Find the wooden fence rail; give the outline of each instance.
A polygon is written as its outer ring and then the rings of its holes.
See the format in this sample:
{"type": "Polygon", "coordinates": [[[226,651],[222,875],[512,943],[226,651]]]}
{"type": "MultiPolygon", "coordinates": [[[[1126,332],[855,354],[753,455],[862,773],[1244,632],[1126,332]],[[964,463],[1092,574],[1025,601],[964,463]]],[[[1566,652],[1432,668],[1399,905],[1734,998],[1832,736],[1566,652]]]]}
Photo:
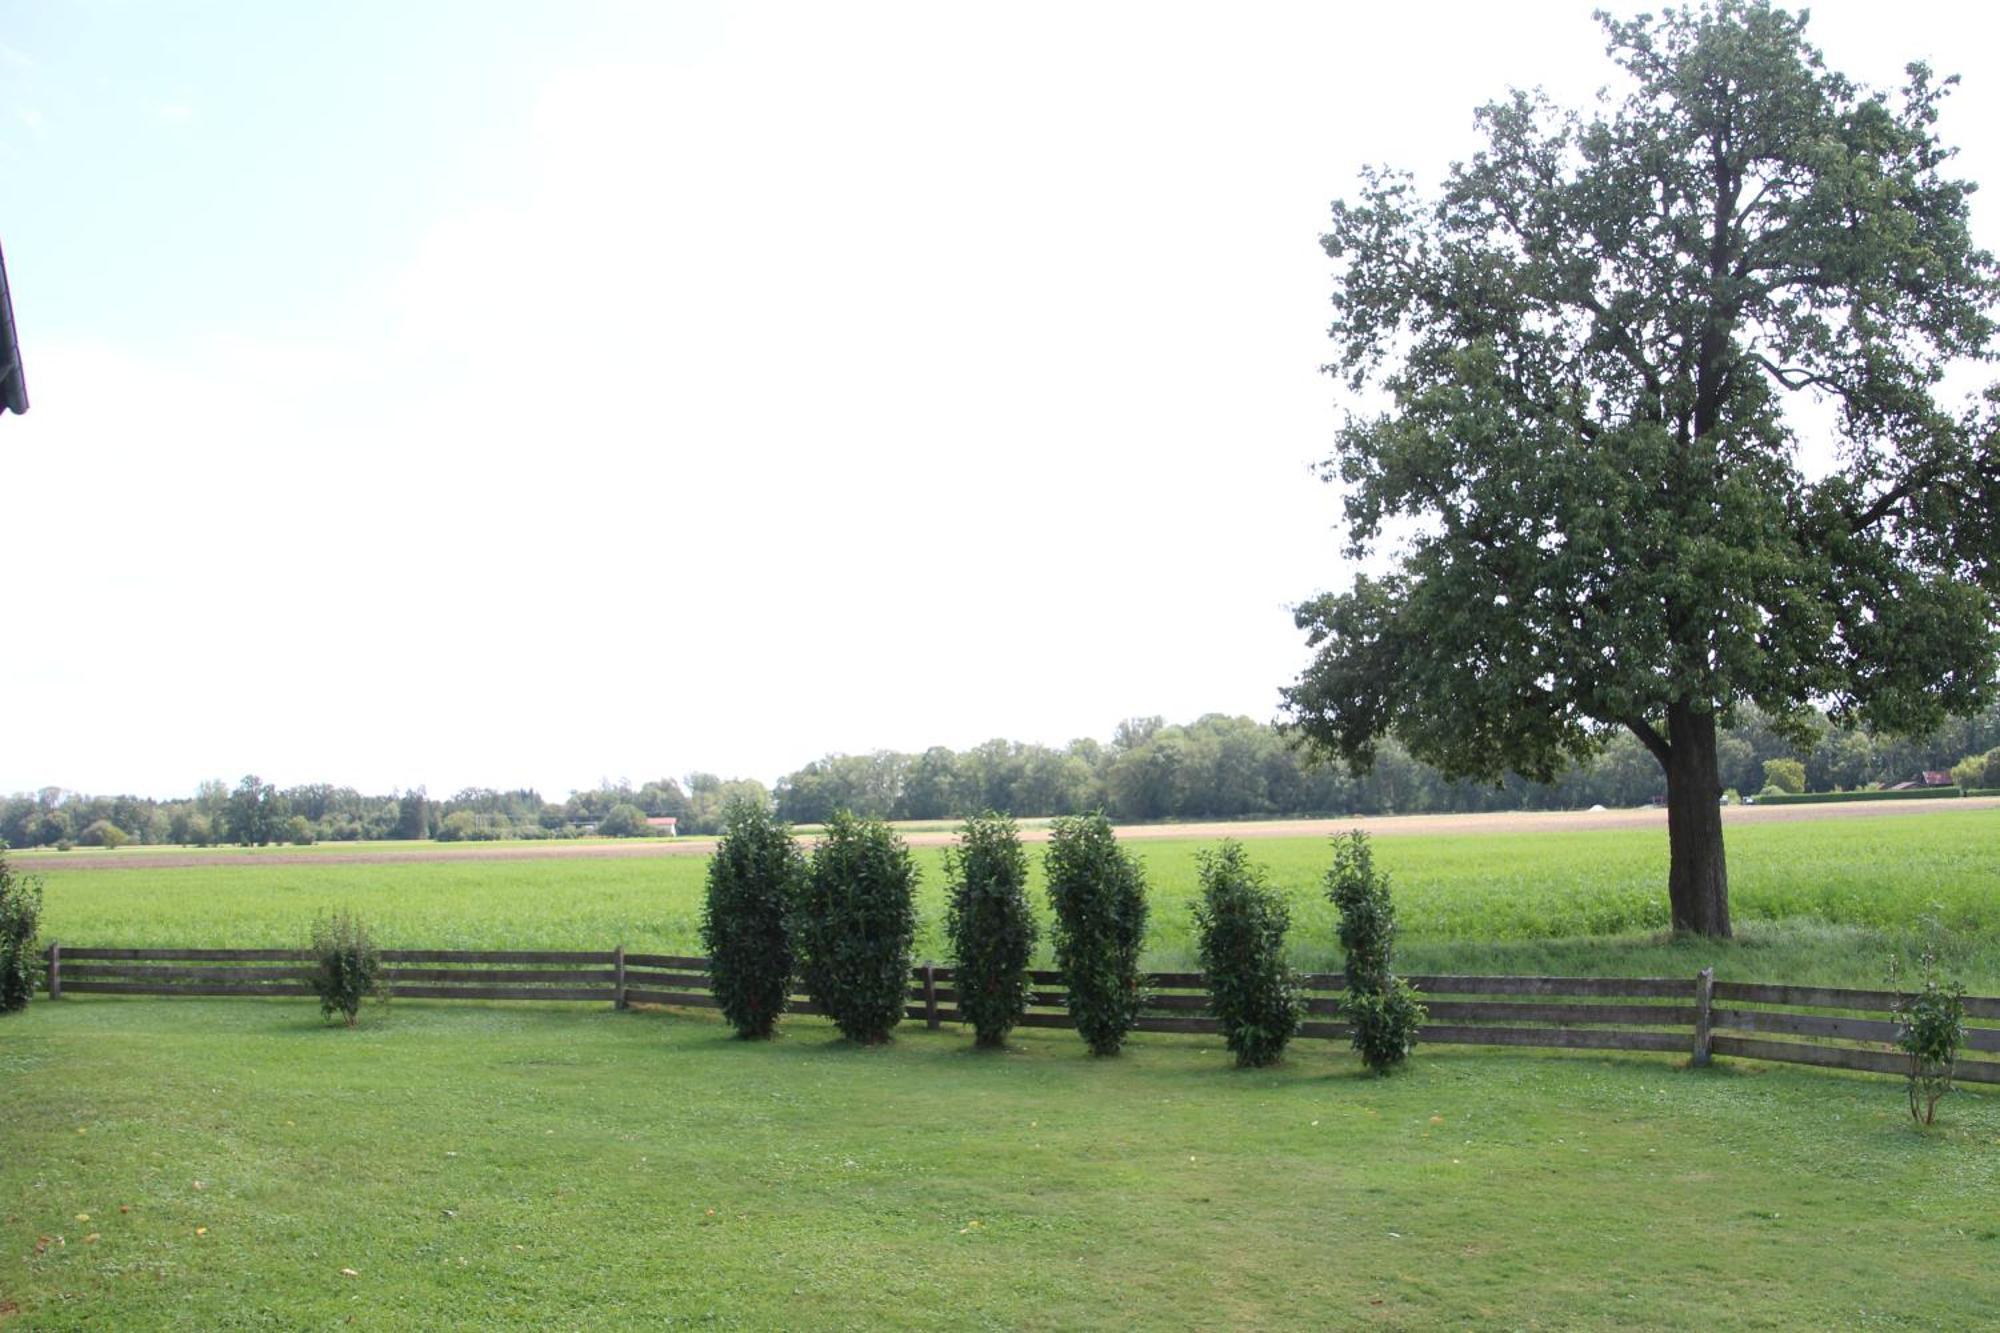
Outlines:
{"type": "MultiPolygon", "coordinates": [[[[1906,1072],[1907,1058],[1894,1048],[1893,992],[1713,980],[1706,972],[1693,978],[1640,978],[1426,975],[1409,977],[1430,1012],[1420,1038],[1427,1043],[1621,1050],[1688,1054],[1697,1065],[1713,1054],[1894,1074],[1906,1072]]],[[[622,946],[608,951],[385,950],[383,976],[393,995],[419,999],[536,1000],[716,1008],[705,957],[625,952],[622,946]]],[[[299,950],[77,948],[51,943],[47,953],[48,994],[309,997],[310,955],[299,950]]],[[[1147,973],[1138,1031],[1219,1035],[1200,972],[1147,973]]],[[[1966,997],[1968,1026],[1957,1076],[1967,1082],[2000,1084],[2000,1054],[2000,997],[1966,997]]],[[[905,1016],[934,1029],[963,1020],[954,968],[926,962],[913,969],[905,1016]]],[[[1344,980],[1338,973],[1301,976],[1305,1015],[1300,1036],[1344,1040],[1351,1030],[1338,1019],[1344,980]]],[[[1070,1028],[1066,991],[1060,972],[1035,970],[1024,1028],[1070,1028]]],[[[793,996],[790,1013],[820,1013],[803,994],[793,996]]]]}

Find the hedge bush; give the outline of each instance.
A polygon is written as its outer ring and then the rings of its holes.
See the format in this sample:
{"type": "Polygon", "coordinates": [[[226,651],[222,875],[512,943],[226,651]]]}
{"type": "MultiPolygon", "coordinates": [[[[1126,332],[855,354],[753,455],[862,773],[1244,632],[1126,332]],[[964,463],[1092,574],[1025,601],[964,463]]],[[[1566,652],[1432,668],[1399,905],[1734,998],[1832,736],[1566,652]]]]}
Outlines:
{"type": "Polygon", "coordinates": [[[860,819],[844,810],[836,812],[815,847],[796,917],[795,945],[807,993],[848,1039],[864,1044],[883,1043],[905,1013],[911,968],[910,950],[915,930],[914,891],[919,872],[904,842],[880,819],[860,819]]]}
{"type": "Polygon", "coordinates": [[[1055,819],[1045,855],[1047,888],[1055,919],[1054,944],[1057,962],[1066,982],[1071,1018],[1095,1055],[1115,1055],[1138,1018],[1144,999],[1139,983],[1139,958],[1148,922],[1145,883],[1139,864],[1117,844],[1107,819],[1101,814],[1055,819]]]}
{"type": "Polygon", "coordinates": [[[317,917],[311,931],[309,946],[313,965],[309,981],[319,998],[323,1017],[341,1014],[347,1027],[354,1027],[362,1001],[369,996],[386,999],[386,989],[381,979],[381,955],[365,922],[358,915],[342,912],[317,917]]]}
{"type": "Polygon", "coordinates": [[[36,948],[42,904],[41,880],[31,876],[16,876],[5,859],[6,844],[0,841],[0,1013],[11,1013],[25,1008],[32,998],[41,970],[36,948]]]}
{"type": "Polygon", "coordinates": [[[1219,1022],[1238,1067],[1261,1067],[1277,1062],[1300,1023],[1302,1004],[1296,980],[1284,957],[1285,936],[1289,925],[1289,908],[1268,885],[1264,869],[1250,862],[1242,843],[1228,839],[1215,851],[1202,850],[1196,860],[1202,895],[1193,905],[1200,960],[1210,993],[1210,1010],[1219,1022]]]}
{"type": "Polygon", "coordinates": [[[1342,1013],[1353,1026],[1352,1042],[1368,1068],[1379,1074],[1390,1072],[1408,1058],[1427,1014],[1407,982],[1395,975],[1392,963],[1394,911],[1387,878],[1374,869],[1367,834],[1357,831],[1334,838],[1334,863],[1327,877],[1328,895],[1341,914],[1339,936],[1346,955],[1346,990],[1342,1000],[1342,1013]]]}
{"type": "Polygon", "coordinates": [[[1765,792],[1757,797],[1757,805],[1790,805],[1861,801],[1882,801],[1960,797],[1965,794],[1958,786],[1940,786],[1893,790],[1801,793],[1797,794],[1765,792]]]}
{"type": "Polygon", "coordinates": [[[724,809],[723,831],[708,867],[701,936],[710,961],[711,991],[740,1038],[769,1039],[788,1003],[795,966],[790,915],[806,881],[806,862],[789,829],[762,804],[738,799],[724,809]]]}
{"type": "Polygon", "coordinates": [[[1025,1013],[1031,993],[1029,969],[1039,930],[1026,894],[1028,863],[1013,819],[991,812],[965,820],[957,847],[945,851],[948,891],[947,935],[952,949],[957,1006],[964,1020],[974,1027],[976,1046],[999,1047],[1025,1013]]]}

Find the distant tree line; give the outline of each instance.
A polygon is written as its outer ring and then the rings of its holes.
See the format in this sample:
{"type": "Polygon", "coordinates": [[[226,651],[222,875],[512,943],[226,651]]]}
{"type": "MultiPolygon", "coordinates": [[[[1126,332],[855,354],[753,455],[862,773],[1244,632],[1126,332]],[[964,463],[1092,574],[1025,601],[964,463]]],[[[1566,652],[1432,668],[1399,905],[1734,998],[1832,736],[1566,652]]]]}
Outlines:
{"type": "MultiPolygon", "coordinates": [[[[472,841],[655,834],[650,818],[674,817],[680,835],[720,833],[725,805],[737,797],[764,804],[790,824],[822,824],[841,808],[867,818],[952,821],[989,810],[1022,818],[1102,811],[1119,822],[1562,809],[1643,805],[1664,795],[1659,765],[1629,733],[1616,738],[1596,760],[1543,785],[1512,775],[1498,785],[1446,780],[1389,738],[1366,774],[1310,764],[1273,725],[1214,713],[1182,726],[1152,716],[1121,722],[1109,743],[1085,737],[1060,748],[996,739],[960,752],[939,745],[919,753],[834,754],[811,762],[767,788],[760,782],[701,773],[643,783],[609,782],[553,802],[530,789],[469,788],[439,800],[420,788],[377,796],[320,783],[280,789],[251,774],[235,785],[204,781],[188,799],[84,795],[53,787],[0,799],[0,841],[15,847],[246,844],[392,840],[472,841]]],[[[1859,790],[1949,770],[1963,786],[2000,786],[2000,706],[1915,738],[1825,726],[1816,745],[1801,751],[1761,715],[1749,709],[1718,740],[1724,786],[1749,795],[1769,786],[1772,760],[1788,777],[1795,762],[1805,791],[1859,790]]]]}
{"type": "Polygon", "coordinates": [[[647,820],[672,815],[681,834],[719,832],[723,805],[736,796],[768,804],[769,790],[760,782],[696,773],[685,782],[667,777],[635,788],[628,782],[608,783],[552,803],[530,789],[506,791],[470,787],[447,799],[430,798],[423,789],[368,796],[351,787],[311,784],[282,789],[248,774],[233,788],[220,781],[202,782],[193,797],[162,800],[135,796],[89,796],[52,787],[0,799],[0,842],[19,848],[50,846],[119,846],[128,842],[200,846],[392,840],[475,841],[574,837],[588,835],[646,836],[659,832],[647,820]]]}
{"type": "MultiPolygon", "coordinates": [[[[1213,713],[1186,725],[1168,725],[1156,716],[1121,723],[1109,745],[1087,738],[1058,749],[997,739],[961,752],[937,746],[918,754],[830,755],[780,779],[775,788],[776,814],[792,823],[822,823],[838,808],[871,817],[915,820],[954,819],[989,810],[1022,817],[1068,815],[1101,809],[1119,822],[1356,814],[1360,815],[1639,806],[1665,795],[1660,766],[1635,737],[1623,733],[1595,760],[1542,785],[1511,774],[1499,785],[1443,779],[1435,769],[1413,759],[1393,738],[1382,741],[1372,770],[1357,776],[1340,767],[1314,766],[1272,725],[1213,713]]],[[[1761,715],[1749,709],[1718,739],[1723,787],[1751,795],[1766,787],[1765,761],[1785,758],[1802,763],[1806,790],[1857,790],[1911,779],[1923,771],[1945,771],[2000,744],[2000,707],[1913,739],[1825,726],[1816,745],[1802,752],[1761,715]]]]}

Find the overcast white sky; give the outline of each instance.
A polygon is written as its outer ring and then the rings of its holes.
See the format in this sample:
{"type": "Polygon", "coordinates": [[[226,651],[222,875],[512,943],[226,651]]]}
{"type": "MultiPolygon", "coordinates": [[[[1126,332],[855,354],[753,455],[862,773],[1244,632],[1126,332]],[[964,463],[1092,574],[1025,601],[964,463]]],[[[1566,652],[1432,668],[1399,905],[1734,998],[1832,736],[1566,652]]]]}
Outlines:
{"type": "MultiPolygon", "coordinates": [[[[42,4],[0,0],[0,222],[34,407],[0,422],[0,792],[46,785],[164,795],[253,771],[281,785],[572,787],[704,770],[769,780],[825,752],[1106,736],[1121,716],[1269,715],[1305,656],[1289,605],[1343,581],[1333,493],[1310,477],[1340,416],[1337,385],[1321,375],[1331,276],[1315,237],[1365,161],[1437,172],[1472,148],[1472,107],[1519,84],[1580,102],[1611,76],[1588,4],[1310,5],[42,4]]],[[[1884,86],[1914,57],[1967,79],[1942,128],[1968,177],[1999,182],[2000,44],[1984,4],[1819,4],[1812,31],[1837,69],[1884,86]]],[[[1986,200],[1978,230],[1994,245],[2000,200],[1986,200]]]]}

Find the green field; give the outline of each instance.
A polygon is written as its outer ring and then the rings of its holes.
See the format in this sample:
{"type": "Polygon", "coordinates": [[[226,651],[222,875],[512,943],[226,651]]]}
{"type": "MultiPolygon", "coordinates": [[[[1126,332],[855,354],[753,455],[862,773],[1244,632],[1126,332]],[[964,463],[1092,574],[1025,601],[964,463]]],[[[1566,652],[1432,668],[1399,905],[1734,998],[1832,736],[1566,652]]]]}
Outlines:
{"type": "MultiPolygon", "coordinates": [[[[1896,1080],[1726,1059],[1698,1072],[1677,1057],[1422,1047],[1403,1074],[1370,1080],[1344,1045],[1307,1039],[1274,1071],[1236,1072],[1216,1038],[1142,1034],[1115,1060],[1091,1060],[1071,1033],[1036,1029],[983,1056],[962,1032],[905,1026],[887,1048],[854,1049],[818,1020],[794,1018],[771,1045],[732,1042],[714,1013],[542,1004],[390,1002],[351,1031],[323,1026],[309,1001],[74,998],[0,1021],[0,1324],[7,1328],[630,1327],[816,1328],[1433,1327],[1963,1327],[2000,1305],[2000,1091],[1981,1088],[1948,1097],[1933,1130],[1912,1127],[1896,1080]]],[[[1657,932],[1665,849],[1646,831],[1380,839],[1379,857],[1397,877],[1409,968],[1688,973],[1711,961],[1726,975],[1879,985],[1880,959],[1934,909],[1958,929],[1957,965],[1974,989],[1999,994],[2000,811],[1744,827],[1729,836],[1742,941],[1724,946],[1672,943],[1657,932]]],[[[395,945],[693,948],[702,858],[321,864],[287,854],[218,867],[102,868],[80,858],[46,869],[50,932],[76,944],[292,945],[317,907],[359,906],[395,945]]],[[[1298,907],[1298,959],[1317,968],[1334,961],[1332,923],[1317,896],[1327,852],[1316,840],[1253,843],[1298,907]]],[[[1153,964],[1187,962],[1194,843],[1138,842],[1154,881],[1153,964]]],[[[939,854],[925,850],[927,949],[938,953],[939,854]]]]}
{"type": "MultiPolygon", "coordinates": [[[[1377,859],[1394,876],[1405,959],[1411,971],[1466,970],[1690,973],[1712,963],[1722,976],[1868,986],[1880,983],[1883,956],[1931,913],[1958,933],[1966,981],[1991,990],[2000,981],[2000,810],[1975,810],[1743,826],[1729,832],[1732,900],[1743,938],[1733,946],[1664,944],[1666,849],[1662,832],[1636,829],[1378,838],[1377,859]]],[[[705,858],[444,859],[380,864],[321,864],[308,854],[244,855],[223,866],[155,864],[114,870],[93,859],[20,858],[48,884],[46,933],[75,945],[283,946],[298,943],[315,911],[351,906],[373,921],[383,942],[394,947],[565,948],[695,951],[705,858]]],[[[1329,851],[1318,838],[1270,838],[1250,845],[1294,904],[1293,952],[1299,965],[1317,971],[1338,966],[1334,916],[1319,890],[1329,851]]],[[[1149,869],[1153,906],[1149,962],[1176,969],[1193,961],[1190,914],[1199,841],[1145,840],[1130,844],[1149,869]]],[[[921,848],[923,916],[918,955],[942,958],[942,852],[921,848]]]]}

